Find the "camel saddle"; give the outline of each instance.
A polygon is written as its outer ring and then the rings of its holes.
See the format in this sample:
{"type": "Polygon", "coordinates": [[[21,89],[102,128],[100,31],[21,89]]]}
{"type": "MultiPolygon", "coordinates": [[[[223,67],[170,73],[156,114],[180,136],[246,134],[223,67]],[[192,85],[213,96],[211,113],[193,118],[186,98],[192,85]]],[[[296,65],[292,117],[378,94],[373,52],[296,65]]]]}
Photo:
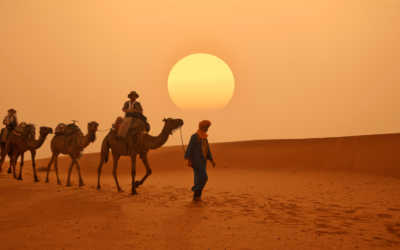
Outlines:
{"type": "Polygon", "coordinates": [[[55,131],[55,135],[62,135],[64,132],[64,130],[67,125],[63,123],[59,123],[56,128],[55,131]]]}
{"type": "Polygon", "coordinates": [[[35,133],[35,127],[32,125],[28,125],[24,122],[22,122],[13,130],[12,135],[17,138],[21,137],[23,135],[28,135],[30,133],[34,135],[35,133]]]}
{"type": "Polygon", "coordinates": [[[144,123],[146,131],[149,132],[150,130],[150,125],[147,120],[147,117],[142,114],[138,112],[133,112],[129,113],[126,113],[126,117],[131,117],[135,119],[139,119],[140,120],[144,123]]]}
{"type": "Polygon", "coordinates": [[[74,124],[68,124],[65,128],[63,132],[64,135],[68,136],[73,134],[77,131],[79,132],[82,137],[83,134],[78,126],[74,124]]]}
{"type": "Polygon", "coordinates": [[[64,135],[68,136],[73,134],[77,131],[79,132],[82,137],[83,134],[80,129],[76,124],[69,124],[67,125],[63,123],[59,123],[56,128],[55,131],[55,135],[64,135]]]}
{"type": "MultiPolygon", "coordinates": [[[[133,118],[127,132],[126,137],[122,137],[121,139],[117,140],[120,143],[125,144],[125,149],[127,154],[128,154],[129,148],[129,144],[131,143],[136,144],[142,134],[147,133],[146,129],[146,125],[141,119],[137,119],[133,118]]],[[[118,132],[121,128],[121,126],[124,121],[125,120],[121,117],[117,117],[117,118],[114,124],[113,123],[113,128],[106,137],[107,138],[112,131],[116,131],[118,134],[118,132]]]]}

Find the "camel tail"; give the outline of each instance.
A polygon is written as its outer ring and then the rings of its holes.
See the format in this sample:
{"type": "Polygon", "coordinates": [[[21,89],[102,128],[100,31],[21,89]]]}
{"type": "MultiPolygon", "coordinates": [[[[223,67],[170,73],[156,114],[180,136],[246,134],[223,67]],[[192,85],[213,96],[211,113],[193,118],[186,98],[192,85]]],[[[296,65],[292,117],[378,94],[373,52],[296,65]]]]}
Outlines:
{"type": "Polygon", "coordinates": [[[103,141],[101,151],[101,156],[102,160],[104,156],[104,163],[107,163],[109,159],[109,156],[110,146],[107,138],[106,137],[103,141]]]}

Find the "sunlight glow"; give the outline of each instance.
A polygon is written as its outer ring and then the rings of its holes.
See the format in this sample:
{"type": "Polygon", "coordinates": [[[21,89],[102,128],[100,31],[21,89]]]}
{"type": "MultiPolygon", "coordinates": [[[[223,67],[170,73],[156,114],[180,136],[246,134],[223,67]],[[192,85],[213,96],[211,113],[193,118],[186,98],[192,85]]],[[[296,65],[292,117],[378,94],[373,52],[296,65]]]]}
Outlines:
{"type": "Polygon", "coordinates": [[[203,111],[210,110],[219,110],[226,106],[232,97],[234,90],[234,78],[230,69],[226,63],[217,57],[207,54],[195,54],[185,57],[175,64],[170,73],[168,79],[168,91],[174,103],[181,109],[186,111],[193,110],[203,111]]]}

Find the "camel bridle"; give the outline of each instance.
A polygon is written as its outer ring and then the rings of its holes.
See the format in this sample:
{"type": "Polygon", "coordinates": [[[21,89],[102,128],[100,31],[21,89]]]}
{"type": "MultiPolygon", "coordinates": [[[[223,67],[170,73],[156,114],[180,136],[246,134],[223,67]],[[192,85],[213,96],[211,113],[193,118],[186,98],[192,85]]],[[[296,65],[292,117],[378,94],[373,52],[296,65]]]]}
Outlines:
{"type": "MultiPolygon", "coordinates": [[[[184,147],[182,134],[181,127],[182,129],[182,125],[180,126],[179,126],[171,131],[170,134],[171,135],[173,135],[174,132],[179,129],[180,131],[181,140],[184,153],[186,153],[186,151],[184,147]]],[[[168,120],[164,118],[163,121],[165,122],[168,120]]]]}

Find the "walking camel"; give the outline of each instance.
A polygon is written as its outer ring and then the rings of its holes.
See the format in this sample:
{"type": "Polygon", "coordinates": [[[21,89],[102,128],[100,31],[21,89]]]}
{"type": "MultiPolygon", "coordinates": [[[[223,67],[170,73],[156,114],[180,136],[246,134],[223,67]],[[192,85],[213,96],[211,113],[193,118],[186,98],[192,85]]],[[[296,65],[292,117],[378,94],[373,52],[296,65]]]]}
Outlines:
{"type": "MultiPolygon", "coordinates": [[[[12,149],[8,152],[9,160],[10,160],[9,163],[10,163],[9,168],[7,172],[9,174],[13,173],[12,172],[11,170],[12,166],[11,159],[12,161],[12,149]]],[[[1,144],[0,149],[0,157],[3,157],[3,152],[4,154],[5,152],[5,144],[4,146],[2,142],[1,144]]],[[[0,138],[2,138],[3,134],[5,129],[3,128],[0,133],[0,138]]],[[[0,174],[2,171],[2,165],[0,162],[0,174]]],[[[8,155],[6,154],[4,156],[5,157],[8,155]]]]}
{"type": "MultiPolygon", "coordinates": [[[[109,153],[110,147],[111,149],[113,157],[113,174],[117,187],[118,191],[121,191],[117,178],[117,169],[118,161],[121,156],[131,156],[132,195],[137,195],[136,188],[143,184],[152,171],[149,164],[147,155],[149,150],[154,150],[159,148],[166,143],[172,132],[183,125],[183,120],[169,118],[163,120],[165,123],[161,133],[156,137],[142,133],[142,129],[136,128],[132,125],[126,138],[117,140],[116,142],[115,137],[118,133],[116,130],[112,131],[103,139],[100,156],[101,157],[98,169],[98,182],[97,189],[101,189],[100,182],[100,177],[103,164],[108,162],[109,153]],[[135,181],[136,173],[136,158],[138,153],[146,168],[146,175],[139,181],[135,181]]],[[[138,124],[138,122],[132,122],[132,124],[138,124]]],[[[139,122],[143,128],[144,124],[139,122]]]]}
{"type": "MultiPolygon", "coordinates": [[[[18,155],[21,155],[20,170],[19,177],[18,175],[18,180],[22,180],[22,170],[24,163],[24,153],[28,150],[28,146],[35,137],[35,128],[33,124],[28,124],[22,132],[21,136],[17,137],[13,135],[10,135],[5,148],[4,153],[2,153],[0,161],[0,169],[4,162],[7,154],[12,150],[12,154],[11,165],[13,169],[13,178],[17,178],[15,169],[16,167],[17,159],[18,155]]],[[[37,180],[35,168],[34,167],[34,172],[37,180]]]]}
{"type": "Polygon", "coordinates": [[[83,149],[88,146],[96,140],[96,133],[99,124],[93,121],[93,122],[88,123],[88,132],[84,137],[80,129],[76,129],[72,134],[68,135],[55,135],[51,142],[51,146],[52,156],[47,169],[46,183],[50,182],[49,181],[49,172],[51,168],[53,161],[57,178],[57,184],[62,185],[58,175],[58,158],[59,154],[69,155],[72,160],[71,164],[68,170],[68,176],[66,186],[72,186],[70,183],[70,177],[73,167],[76,163],[76,168],[78,172],[79,176],[79,186],[84,186],[80,171],[80,166],[77,160],[83,149]]]}
{"type": "MultiPolygon", "coordinates": [[[[39,134],[39,138],[37,141],[34,137],[30,139],[27,146],[27,150],[31,152],[32,165],[34,173],[34,181],[39,183],[39,179],[37,178],[36,169],[36,165],[35,161],[36,151],[38,149],[42,146],[48,135],[53,133],[53,129],[48,127],[40,127],[39,134]]],[[[19,175],[18,180],[22,180],[22,168],[21,166],[19,175]]],[[[10,174],[11,172],[11,165],[8,171],[10,174]]],[[[18,153],[16,161],[17,162],[19,155],[18,153]]],[[[21,160],[21,162],[23,166],[23,162],[21,160]]]]}

